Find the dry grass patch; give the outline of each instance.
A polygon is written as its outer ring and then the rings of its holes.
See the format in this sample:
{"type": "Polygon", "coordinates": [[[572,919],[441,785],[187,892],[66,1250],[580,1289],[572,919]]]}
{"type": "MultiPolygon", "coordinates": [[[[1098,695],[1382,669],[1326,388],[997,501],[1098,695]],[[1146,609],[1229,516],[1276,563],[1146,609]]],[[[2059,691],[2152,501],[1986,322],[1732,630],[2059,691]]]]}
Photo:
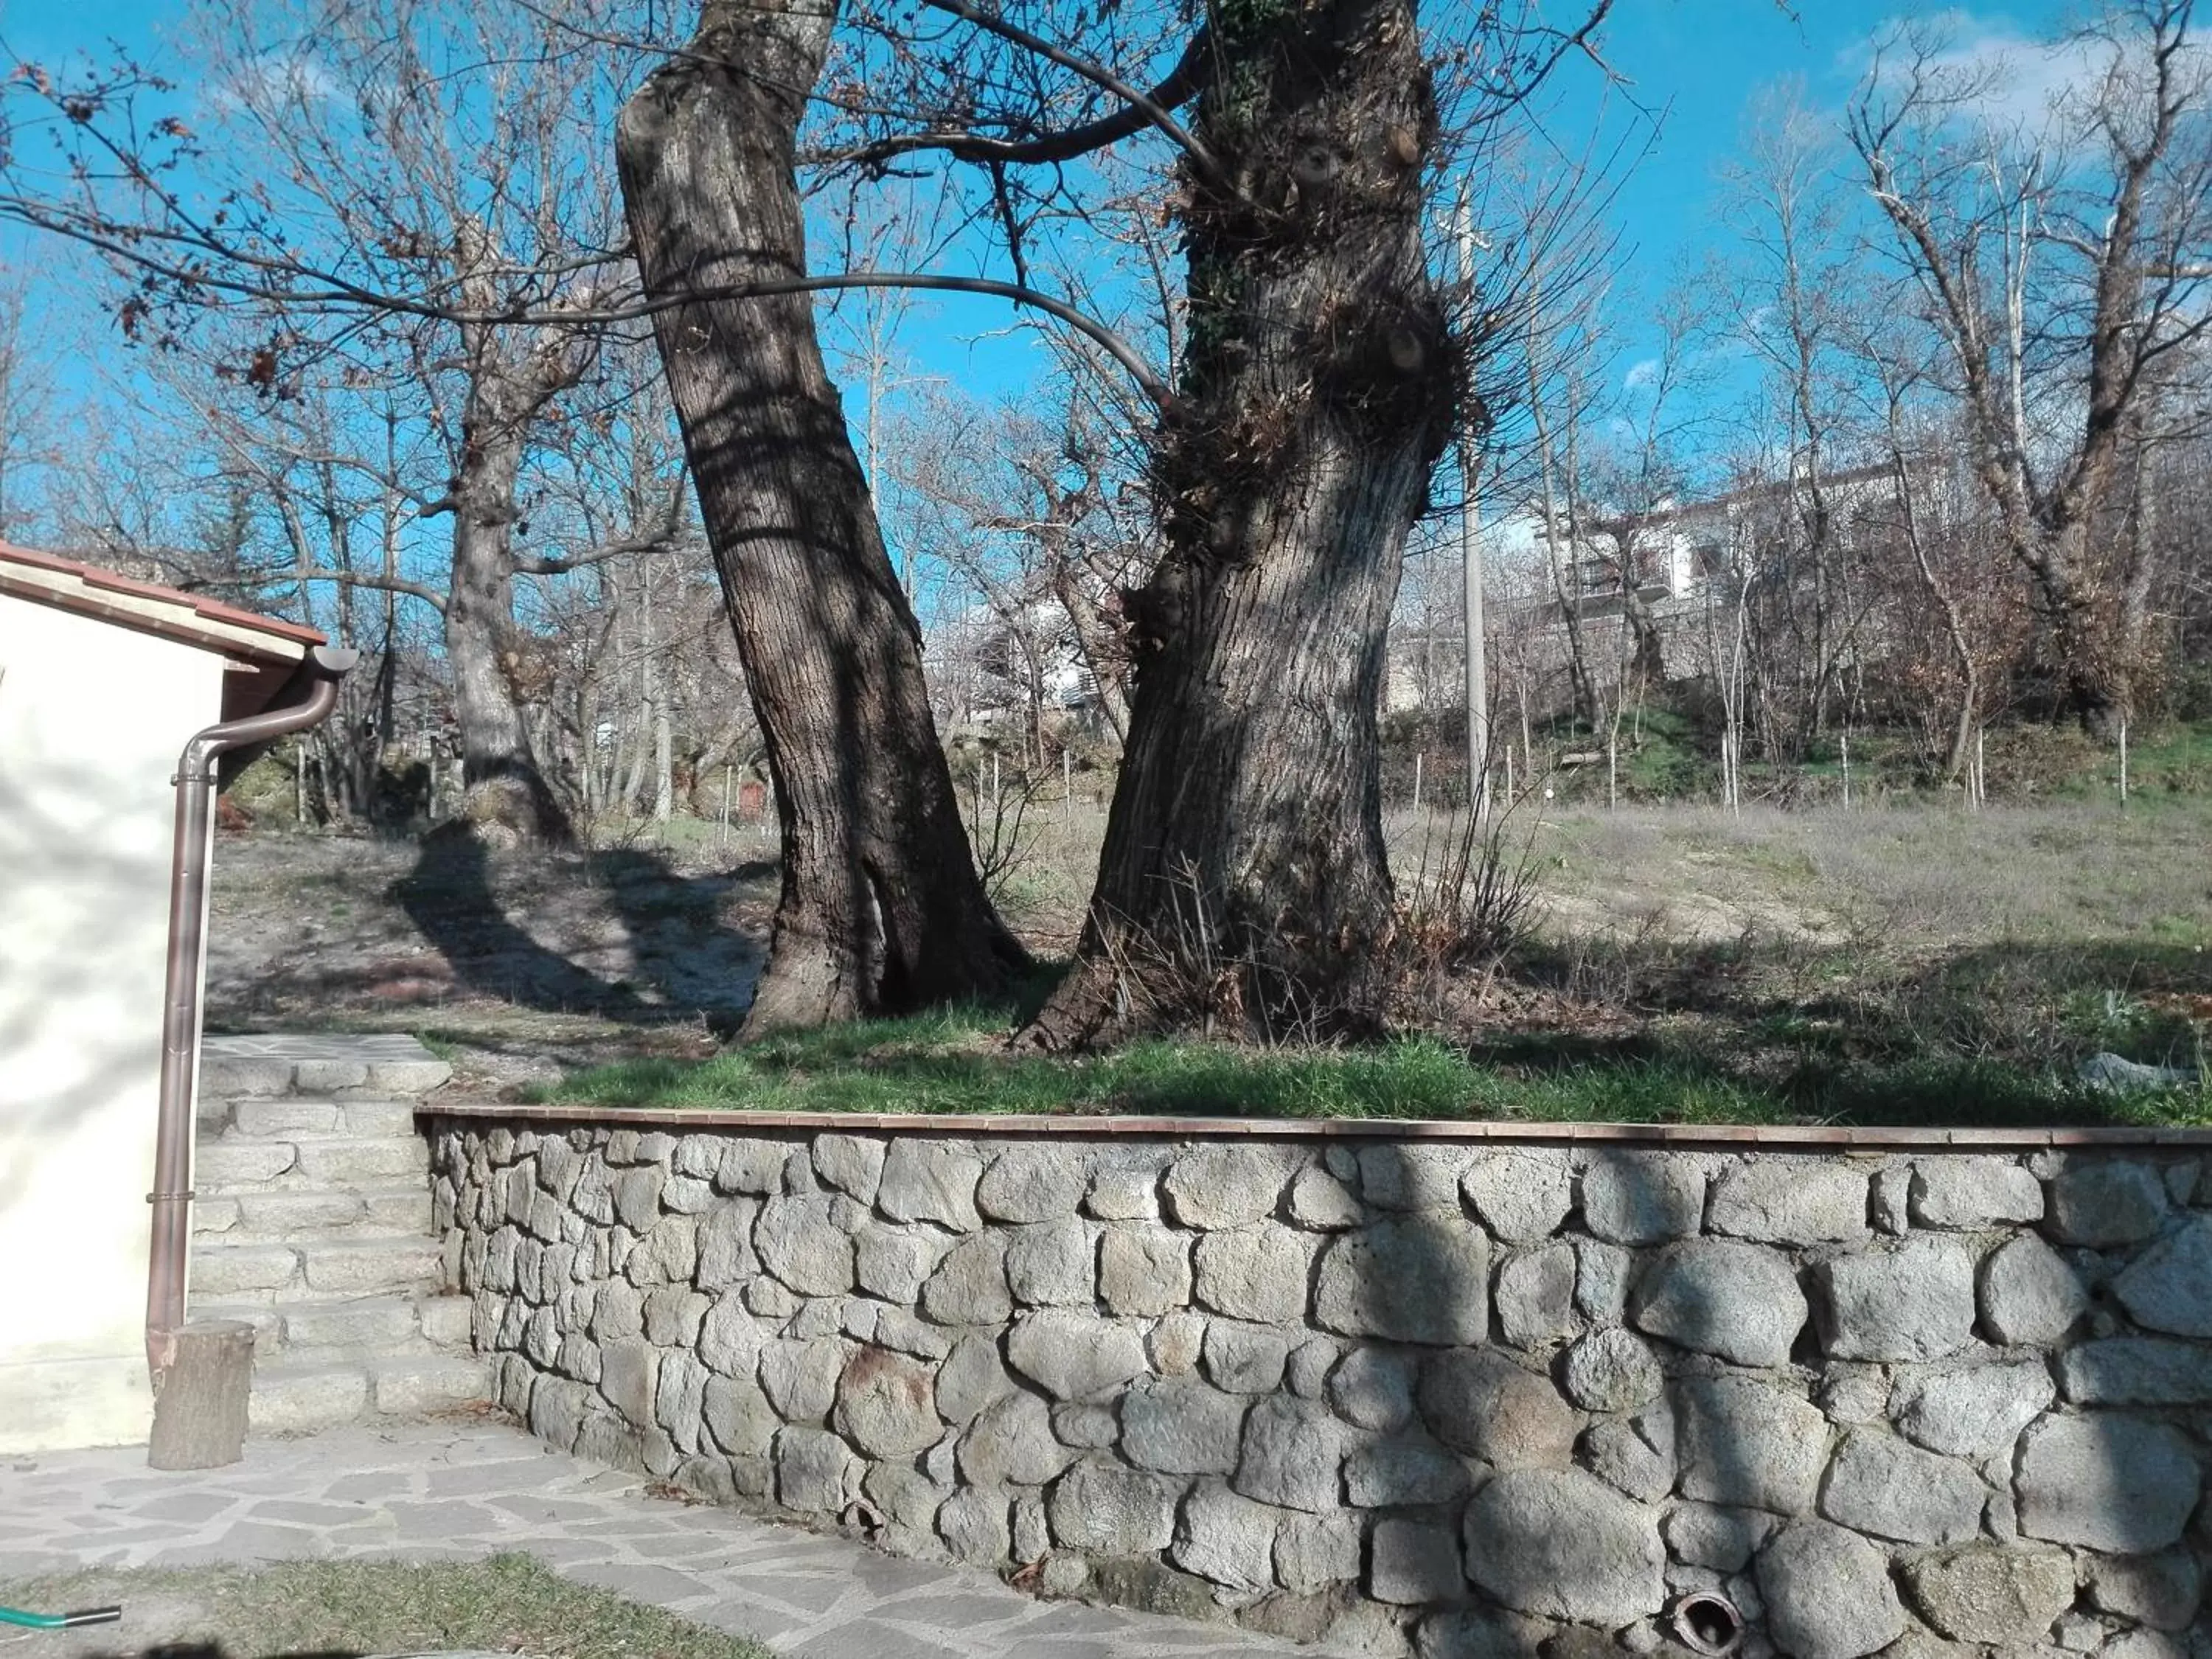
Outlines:
{"type": "Polygon", "coordinates": [[[769,1650],[755,1641],[720,1632],[602,1590],[571,1583],[526,1556],[504,1555],[477,1562],[419,1564],[369,1560],[295,1562],[258,1567],[100,1571],[0,1585],[0,1602],[45,1611],[120,1602],[125,1611],[123,1624],[33,1637],[33,1654],[69,1659],[130,1656],[163,1659],[274,1659],[277,1656],[350,1656],[477,1650],[544,1656],[544,1659],[770,1659],[769,1650]]]}

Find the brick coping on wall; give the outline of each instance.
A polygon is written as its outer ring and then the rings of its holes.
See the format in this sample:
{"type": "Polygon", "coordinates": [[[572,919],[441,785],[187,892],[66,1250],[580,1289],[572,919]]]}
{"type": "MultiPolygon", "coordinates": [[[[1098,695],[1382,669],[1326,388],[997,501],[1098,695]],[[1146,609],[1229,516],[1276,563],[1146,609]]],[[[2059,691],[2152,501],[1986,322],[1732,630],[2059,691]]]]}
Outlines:
{"type": "Polygon", "coordinates": [[[961,1137],[1347,1140],[1387,1139],[1443,1142],[1798,1147],[1830,1151],[1949,1148],[1996,1152],[2084,1147],[2212,1147],[2212,1129],[2127,1127],[2027,1128],[1644,1124],[1598,1122],[1539,1123],[1361,1119],[1299,1119],[768,1111],[716,1109],[647,1108],[449,1100],[419,1106],[417,1117],[691,1129],[900,1132],[961,1137]]]}

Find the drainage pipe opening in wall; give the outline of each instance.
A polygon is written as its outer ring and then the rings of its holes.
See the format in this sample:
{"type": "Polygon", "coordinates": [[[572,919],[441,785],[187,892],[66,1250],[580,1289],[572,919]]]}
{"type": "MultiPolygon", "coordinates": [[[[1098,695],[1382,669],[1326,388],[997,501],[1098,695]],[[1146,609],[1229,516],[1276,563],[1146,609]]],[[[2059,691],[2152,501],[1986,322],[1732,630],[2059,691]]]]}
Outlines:
{"type": "Polygon", "coordinates": [[[1740,1610],[1725,1596],[1711,1592],[1696,1592],[1682,1596],[1674,1605],[1672,1618],[1673,1629],[1683,1644],[1698,1654],[1718,1656],[1732,1654],[1741,1646],[1745,1634],[1745,1622],[1740,1610]]]}

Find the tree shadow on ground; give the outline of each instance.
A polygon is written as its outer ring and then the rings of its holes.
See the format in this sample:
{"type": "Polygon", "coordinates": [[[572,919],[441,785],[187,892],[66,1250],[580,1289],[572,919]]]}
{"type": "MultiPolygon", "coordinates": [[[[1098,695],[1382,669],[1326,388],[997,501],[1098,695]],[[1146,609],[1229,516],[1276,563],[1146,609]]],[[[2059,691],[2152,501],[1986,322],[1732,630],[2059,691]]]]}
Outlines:
{"type": "Polygon", "coordinates": [[[629,848],[577,855],[594,889],[603,890],[623,933],[630,972],[612,976],[550,947],[518,921],[486,847],[472,835],[436,835],[424,840],[413,870],[393,884],[389,892],[428,942],[438,949],[457,981],[471,990],[544,1012],[593,1016],[646,1027],[702,1020],[718,1037],[732,1035],[750,1004],[761,954],[757,944],[721,921],[721,901],[738,885],[774,872],[773,864],[751,861],[728,872],[688,876],[676,872],[659,852],[629,848]]]}

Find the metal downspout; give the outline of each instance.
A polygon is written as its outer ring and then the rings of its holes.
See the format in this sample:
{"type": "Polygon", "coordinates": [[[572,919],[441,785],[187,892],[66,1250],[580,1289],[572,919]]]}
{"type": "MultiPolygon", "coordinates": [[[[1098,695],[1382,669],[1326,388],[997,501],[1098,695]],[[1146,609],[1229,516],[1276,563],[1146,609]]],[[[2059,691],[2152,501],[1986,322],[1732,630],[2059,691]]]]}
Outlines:
{"type": "Polygon", "coordinates": [[[163,1013],[163,1033],[154,1185],[146,1330],[148,1361],[156,1383],[175,1358],[175,1335],[185,1319],[191,1166],[210,840],[218,761],[223,754],[310,728],[325,718],[335,703],[338,680],[356,665],[356,651],[320,646],[311,650],[301,668],[309,679],[301,699],[241,720],[210,726],[191,738],[182,752],[173,783],[177,790],[163,1013]]]}

